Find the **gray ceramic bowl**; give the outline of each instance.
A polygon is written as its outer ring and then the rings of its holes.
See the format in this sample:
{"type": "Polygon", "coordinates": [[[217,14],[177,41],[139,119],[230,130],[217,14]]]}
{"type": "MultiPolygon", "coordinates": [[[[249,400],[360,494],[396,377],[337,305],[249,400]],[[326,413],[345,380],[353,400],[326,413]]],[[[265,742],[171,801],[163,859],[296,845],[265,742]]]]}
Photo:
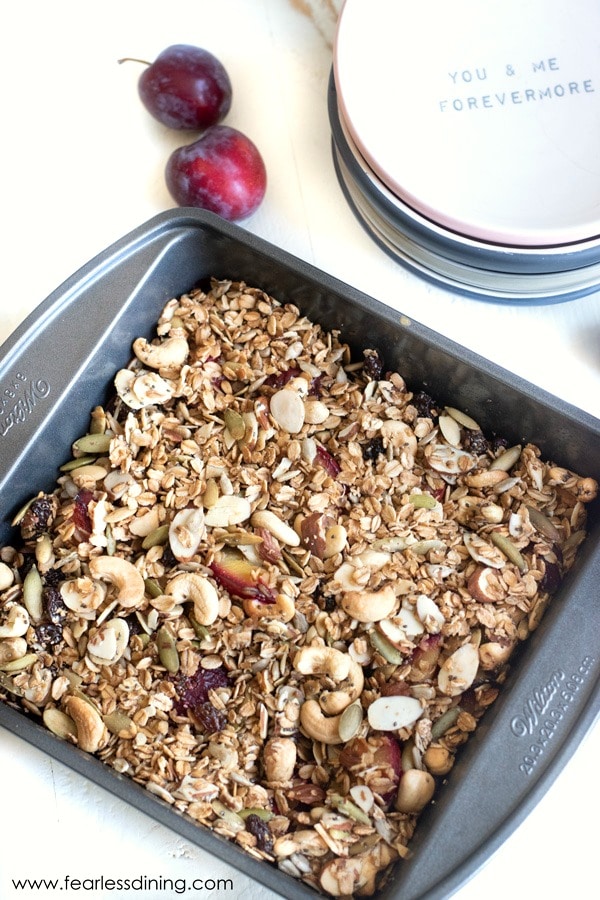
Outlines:
{"type": "MultiPolygon", "coordinates": [[[[411,388],[426,387],[428,393],[477,417],[484,431],[503,433],[511,442],[534,441],[553,461],[600,480],[599,422],[433,332],[235,226],[195,209],[162,213],[99,255],[45,300],[0,350],[1,407],[0,412],[0,543],[10,538],[12,517],[35,488],[52,489],[59,466],[70,456],[70,445],[85,429],[91,407],[105,400],[114,371],[130,360],[132,339],[142,334],[150,337],[163,303],[209,277],[243,279],[294,305],[326,328],[341,329],[341,338],[360,351],[367,334],[370,347],[378,346],[388,368],[400,370],[411,388]]],[[[462,752],[437,802],[422,816],[412,843],[413,857],[401,864],[380,897],[405,899],[447,897],[476,871],[541,797],[592,723],[599,709],[600,658],[596,648],[600,627],[600,604],[593,602],[600,579],[600,515],[591,508],[589,539],[540,626],[514,665],[504,691],[462,752]]],[[[287,898],[315,897],[310,889],[205,830],[100,761],[63,742],[17,709],[0,701],[0,724],[203,848],[287,898]]]]}

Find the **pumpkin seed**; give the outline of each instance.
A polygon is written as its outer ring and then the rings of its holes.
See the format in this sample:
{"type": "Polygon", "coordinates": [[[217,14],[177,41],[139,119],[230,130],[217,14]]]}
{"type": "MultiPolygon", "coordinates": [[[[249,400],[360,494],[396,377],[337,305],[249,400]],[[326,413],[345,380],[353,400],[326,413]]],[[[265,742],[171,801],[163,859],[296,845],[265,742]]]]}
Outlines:
{"type": "Polygon", "coordinates": [[[561,540],[561,534],[549,518],[538,509],[532,506],[527,506],[530,520],[534,527],[545,537],[552,542],[559,543],[561,540]]]}
{"type": "Polygon", "coordinates": [[[227,807],[219,800],[213,800],[211,804],[213,810],[219,818],[221,818],[238,831],[245,829],[245,823],[243,818],[238,814],[227,807]]]}
{"type": "Polygon", "coordinates": [[[409,499],[410,503],[416,508],[434,509],[438,505],[438,501],[432,495],[424,493],[419,493],[415,494],[410,494],[409,499]]]}
{"type": "Polygon", "coordinates": [[[372,647],[382,655],[386,661],[394,665],[401,665],[404,660],[403,654],[386,638],[378,631],[373,630],[369,634],[369,639],[372,647]]]}
{"type": "Polygon", "coordinates": [[[62,739],[77,736],[77,728],[73,719],[65,712],[55,707],[47,707],[44,711],[42,717],[44,724],[52,733],[62,739]]]}
{"type": "Polygon", "coordinates": [[[164,593],[159,583],[155,579],[147,578],[145,581],[145,592],[153,599],[160,597],[164,593]]]}
{"type": "Polygon", "coordinates": [[[14,517],[11,523],[12,526],[16,526],[20,524],[26,513],[37,497],[31,497],[19,510],[14,517]]]}
{"type": "Polygon", "coordinates": [[[96,455],[108,453],[112,439],[112,434],[102,433],[89,433],[76,440],[73,445],[73,450],[75,454],[92,454],[96,455]]]}
{"type": "Polygon", "coordinates": [[[491,542],[512,562],[517,566],[520,572],[527,572],[527,565],[526,561],[516,546],[503,534],[499,532],[492,532],[491,537],[491,542]]]}
{"type": "Polygon", "coordinates": [[[361,704],[356,702],[350,705],[342,712],[339,724],[339,735],[342,741],[345,743],[352,739],[357,733],[363,721],[363,712],[361,704]]]}
{"type": "Polygon", "coordinates": [[[23,582],[23,603],[33,622],[38,624],[41,620],[43,615],[43,604],[42,600],[43,586],[42,580],[39,572],[36,566],[32,566],[25,578],[23,582]]]}
{"type": "Polygon", "coordinates": [[[219,538],[222,543],[228,546],[236,547],[237,546],[246,546],[262,544],[264,539],[259,535],[248,532],[240,531],[239,532],[227,533],[219,538]]]}
{"type": "Polygon", "coordinates": [[[473,419],[461,410],[451,407],[445,407],[445,412],[461,425],[471,430],[477,431],[481,430],[479,424],[473,419]]]}
{"type": "Polygon", "coordinates": [[[244,820],[251,815],[257,816],[257,817],[266,822],[270,821],[273,817],[273,813],[263,808],[246,808],[240,811],[239,811],[238,815],[244,820]]]}
{"type": "Polygon", "coordinates": [[[169,524],[167,523],[156,528],[149,533],[144,539],[142,543],[142,548],[145,550],[152,548],[152,547],[166,544],[169,536],[169,524]]]}
{"type": "Polygon", "coordinates": [[[166,626],[163,626],[157,631],[156,642],[160,661],[170,674],[176,674],[179,669],[179,655],[177,650],[175,638],[166,626]]]}
{"type": "Polygon", "coordinates": [[[461,708],[457,706],[449,709],[445,712],[432,724],[431,735],[432,740],[436,740],[443,736],[449,729],[455,725],[461,712],[461,708]]]}
{"type": "Polygon", "coordinates": [[[246,424],[241,414],[231,408],[227,408],[224,413],[224,419],[225,425],[231,436],[236,441],[241,439],[244,437],[246,430],[246,424]]]}
{"type": "Polygon", "coordinates": [[[522,448],[521,445],[516,445],[507,449],[498,457],[492,461],[489,468],[493,470],[500,470],[508,472],[516,463],[520,457],[522,448]]]}
{"type": "Polygon", "coordinates": [[[131,718],[120,710],[114,710],[114,711],[104,716],[103,720],[108,730],[113,734],[118,735],[122,732],[127,732],[132,728],[133,722],[131,718]]]}
{"type": "Polygon", "coordinates": [[[356,821],[368,826],[372,825],[370,817],[353,803],[339,794],[332,794],[330,797],[331,804],[343,815],[348,816],[356,821]]]}
{"type": "Polygon", "coordinates": [[[97,456],[82,456],[74,458],[59,467],[59,471],[64,472],[69,472],[81,467],[91,464],[95,461],[97,456]]]}
{"type": "Polygon", "coordinates": [[[7,673],[19,672],[34,664],[39,659],[36,653],[29,653],[15,660],[10,661],[1,666],[0,665],[0,670],[7,673]]]}
{"type": "Polygon", "coordinates": [[[13,680],[10,677],[0,670],[0,688],[9,692],[18,697],[22,697],[24,695],[22,690],[14,684],[13,680]]]}

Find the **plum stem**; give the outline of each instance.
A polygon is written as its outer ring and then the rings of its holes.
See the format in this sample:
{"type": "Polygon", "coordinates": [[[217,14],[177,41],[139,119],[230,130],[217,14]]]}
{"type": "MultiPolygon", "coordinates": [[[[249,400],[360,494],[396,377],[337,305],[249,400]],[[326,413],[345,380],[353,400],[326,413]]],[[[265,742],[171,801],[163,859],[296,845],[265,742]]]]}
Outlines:
{"type": "Polygon", "coordinates": [[[129,57],[125,57],[118,60],[118,63],[121,64],[125,62],[136,62],[148,66],[152,65],[149,61],[138,58],[129,57]]]}

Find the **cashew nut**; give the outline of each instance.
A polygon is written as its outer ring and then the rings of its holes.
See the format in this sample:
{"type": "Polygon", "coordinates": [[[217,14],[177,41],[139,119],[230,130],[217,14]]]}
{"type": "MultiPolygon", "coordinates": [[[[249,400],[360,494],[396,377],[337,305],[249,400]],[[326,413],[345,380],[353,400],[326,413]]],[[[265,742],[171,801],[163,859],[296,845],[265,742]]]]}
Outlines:
{"type": "Polygon", "coordinates": [[[294,668],[302,674],[326,674],[338,682],[345,680],[349,674],[352,660],[348,654],[332,647],[324,646],[305,646],[296,653],[293,662],[294,668]]]}
{"type": "Polygon", "coordinates": [[[290,621],[296,613],[294,599],[282,593],[276,595],[275,603],[265,603],[258,598],[244,599],[243,606],[246,615],[252,618],[272,617],[276,617],[285,623],[290,621]]]}
{"type": "Polygon", "coordinates": [[[276,783],[289,782],[293,775],[296,762],[297,752],[295,741],[288,737],[276,737],[269,740],[266,744],[263,751],[263,760],[267,782],[276,783]]]}
{"type": "Polygon", "coordinates": [[[351,591],[342,595],[341,604],[344,611],[352,618],[363,623],[368,623],[380,621],[390,616],[396,605],[396,595],[391,585],[386,585],[376,591],[351,591]]]}
{"type": "Polygon", "coordinates": [[[14,604],[9,608],[7,617],[4,625],[0,626],[0,639],[20,637],[25,635],[30,624],[30,618],[26,609],[22,606],[18,604],[14,604]]]}
{"type": "Polygon", "coordinates": [[[144,598],[145,590],[145,583],[140,571],[130,562],[121,557],[105,555],[91,558],[89,568],[92,578],[105,580],[114,585],[117,590],[117,600],[122,608],[131,609],[139,608],[144,598]]]}
{"type": "Polygon", "coordinates": [[[211,625],[217,619],[219,612],[219,597],[216,589],[206,577],[198,573],[182,572],[169,581],[164,591],[181,603],[192,601],[194,609],[194,617],[198,624],[205,626],[211,625]]]}
{"type": "Polygon", "coordinates": [[[320,880],[321,886],[326,893],[333,896],[347,897],[354,896],[370,896],[375,892],[377,875],[397,858],[397,851],[382,841],[369,852],[351,857],[336,857],[327,862],[321,871],[320,880]]]}
{"type": "Polygon", "coordinates": [[[319,700],[321,706],[324,712],[328,715],[335,715],[342,712],[356,700],[360,697],[364,686],[364,676],[362,667],[356,661],[351,658],[349,674],[347,680],[347,686],[341,686],[337,691],[327,691],[322,693],[319,700]]]}
{"type": "Polygon", "coordinates": [[[183,337],[172,336],[156,344],[152,344],[142,337],[137,338],[133,344],[133,350],[137,358],[144,364],[153,369],[162,370],[179,369],[184,363],[189,353],[188,341],[183,337]]]}
{"type": "Polygon", "coordinates": [[[310,699],[305,701],[302,706],[300,712],[300,718],[301,724],[304,730],[309,737],[316,741],[331,745],[342,743],[342,739],[339,734],[339,728],[341,715],[326,717],[323,713],[317,700],[310,699]]]}
{"type": "Polygon", "coordinates": [[[77,734],[77,744],[82,750],[93,753],[100,749],[106,741],[108,733],[100,713],[89,701],[74,695],[70,695],[65,700],[65,710],[67,714],[74,721],[77,734]]]}

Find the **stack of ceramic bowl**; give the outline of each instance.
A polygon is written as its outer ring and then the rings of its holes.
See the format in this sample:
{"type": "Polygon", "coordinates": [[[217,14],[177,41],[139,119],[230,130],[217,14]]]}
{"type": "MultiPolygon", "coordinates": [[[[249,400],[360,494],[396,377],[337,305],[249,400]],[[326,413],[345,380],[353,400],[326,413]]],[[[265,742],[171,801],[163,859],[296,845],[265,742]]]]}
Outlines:
{"type": "Polygon", "coordinates": [[[338,24],[328,100],[336,172],[349,205],[370,236],[395,259],[438,284],[481,299],[550,302],[585,295],[600,288],[600,5],[597,0],[579,0],[576,11],[559,0],[434,0],[419,4],[400,3],[396,0],[346,0],[338,24]]]}

